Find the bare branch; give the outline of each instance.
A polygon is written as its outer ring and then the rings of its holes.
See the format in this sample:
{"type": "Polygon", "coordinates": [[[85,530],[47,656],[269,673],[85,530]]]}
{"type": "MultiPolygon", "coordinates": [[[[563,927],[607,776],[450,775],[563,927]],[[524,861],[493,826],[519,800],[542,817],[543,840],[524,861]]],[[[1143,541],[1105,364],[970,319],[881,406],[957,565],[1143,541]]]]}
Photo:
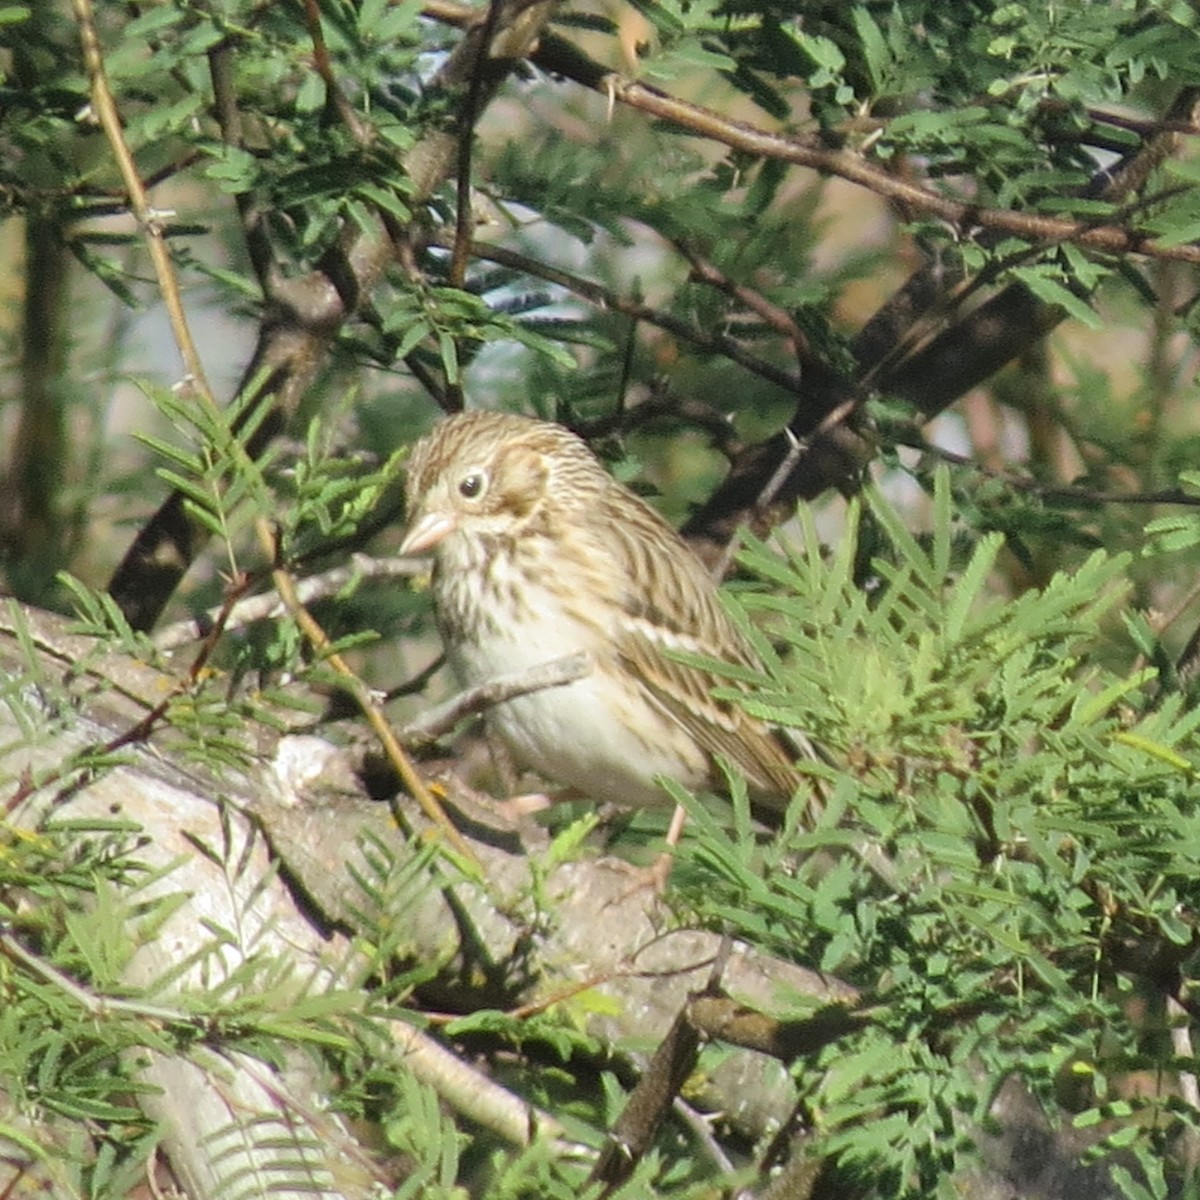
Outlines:
{"type": "MultiPolygon", "coordinates": [[[[798,373],[784,370],[748,352],[738,340],[719,332],[698,329],[678,317],[647,304],[624,297],[601,284],[508,248],[474,239],[469,246],[472,257],[498,263],[564,288],[601,308],[623,313],[635,319],[655,326],[695,346],[722,354],[747,370],[793,394],[800,390],[801,380],[798,373]]],[[[430,240],[436,244],[450,246],[450,239],[435,234],[430,240]]]]}
{"type": "MultiPolygon", "coordinates": [[[[296,593],[299,601],[305,605],[338,595],[357,580],[400,578],[410,578],[428,571],[428,563],[417,559],[401,557],[378,558],[356,553],[344,564],[318,575],[307,577],[296,582],[296,593]]],[[[225,627],[227,631],[239,629],[258,621],[276,619],[286,614],[286,606],[276,590],[237,601],[228,611],[225,627]]],[[[218,616],[225,612],[224,606],[215,606],[199,617],[185,619],[164,627],[154,635],[153,642],[160,650],[171,651],[208,635],[218,616]]]]}
{"type": "Polygon", "coordinates": [[[563,1125],[550,1114],[523,1100],[462,1060],[411,1024],[401,1021],[391,1021],[389,1027],[397,1049],[406,1065],[416,1077],[432,1086],[445,1101],[465,1116],[515,1145],[527,1145],[536,1138],[549,1139],[552,1153],[570,1157],[591,1157],[594,1152],[568,1140],[563,1125]]]}
{"type": "Polygon", "coordinates": [[[162,217],[151,205],[123,133],[120,116],[109,86],[91,0],[72,0],[72,6],[79,26],[84,60],[90,83],[92,106],[104,131],[131,202],[133,213],[146,240],[160,290],[186,374],[186,381],[206,404],[213,405],[215,401],[189,327],[171,257],[163,234],[162,217]]]}
{"type": "Polygon", "coordinates": [[[851,149],[831,148],[818,137],[776,133],[726,117],[700,105],[678,99],[662,90],[639,81],[629,80],[589,58],[567,40],[548,34],[541,42],[534,61],[597,92],[692,133],[758,157],[787,162],[847,180],[906,208],[913,213],[943,220],[963,230],[980,229],[1042,242],[1069,242],[1096,251],[1200,262],[1200,246],[1166,244],[1146,231],[1094,219],[1084,220],[1056,217],[1019,210],[988,208],[953,198],[881,168],[851,149]]]}
{"type": "Polygon", "coordinates": [[[549,688],[564,686],[588,675],[593,667],[588,655],[582,651],[546,662],[524,671],[498,676],[482,684],[465,690],[405,725],[399,732],[400,738],[410,745],[430,742],[446,733],[465,717],[476,714],[512,698],[549,688]]]}

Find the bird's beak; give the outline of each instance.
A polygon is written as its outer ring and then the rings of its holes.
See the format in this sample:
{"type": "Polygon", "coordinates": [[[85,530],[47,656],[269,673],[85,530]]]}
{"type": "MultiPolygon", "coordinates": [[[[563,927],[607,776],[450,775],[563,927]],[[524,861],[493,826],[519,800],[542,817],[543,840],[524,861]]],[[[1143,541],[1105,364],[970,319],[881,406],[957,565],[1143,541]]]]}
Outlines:
{"type": "Polygon", "coordinates": [[[400,555],[404,556],[421,554],[429,551],[457,528],[457,523],[453,516],[440,512],[434,511],[426,514],[408,529],[399,548],[400,555]]]}

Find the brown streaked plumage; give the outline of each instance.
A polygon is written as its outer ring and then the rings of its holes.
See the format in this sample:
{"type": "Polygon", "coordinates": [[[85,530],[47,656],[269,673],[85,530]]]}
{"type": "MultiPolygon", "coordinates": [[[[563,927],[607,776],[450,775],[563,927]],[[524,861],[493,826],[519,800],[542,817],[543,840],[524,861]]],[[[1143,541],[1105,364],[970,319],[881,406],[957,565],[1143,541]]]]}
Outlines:
{"type": "Polygon", "coordinates": [[[584,650],[593,665],[588,675],[570,684],[509,700],[488,711],[488,722],[521,763],[554,782],[627,807],[667,802],[655,776],[668,775],[693,788],[721,786],[713,755],[722,755],[743,772],[755,796],[782,808],[799,781],[789,756],[771,731],[736,706],[711,699],[713,685],[728,682],[668,657],[666,650],[690,651],[741,665],[756,665],[753,653],[722,607],[714,583],[701,562],[659,514],[609,475],[581,439],[555,424],[505,413],[471,412],[444,419],[412,452],[407,483],[409,522],[401,553],[434,553],[434,592],[439,626],[451,665],[465,686],[584,650]]]}

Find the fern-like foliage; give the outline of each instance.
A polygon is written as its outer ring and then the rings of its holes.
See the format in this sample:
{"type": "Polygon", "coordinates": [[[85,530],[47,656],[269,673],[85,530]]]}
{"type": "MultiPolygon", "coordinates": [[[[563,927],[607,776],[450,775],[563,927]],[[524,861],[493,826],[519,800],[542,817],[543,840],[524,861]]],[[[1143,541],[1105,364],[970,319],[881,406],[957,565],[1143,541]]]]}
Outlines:
{"type": "Polygon", "coordinates": [[[1163,1038],[1167,999],[1189,973],[1200,893],[1200,821],[1193,782],[1200,714],[1177,701],[1149,704],[1152,669],[1111,670],[1096,664],[1101,625],[1123,594],[1127,558],[1099,553],[1011,601],[983,589],[1002,546],[989,535],[961,554],[951,516],[949,478],[943,471],[937,481],[932,532],[915,538],[880,495],[866,505],[886,544],[862,578],[855,540],[869,513],[860,509],[839,548],[826,555],[810,520],[802,519],[804,544],[784,555],[753,543],[743,559],[773,590],[742,594],[741,609],[767,621],[759,640],[769,675],[747,707],[761,717],[809,732],[830,760],[812,767],[812,797],[799,797],[784,831],[764,844],[745,821],[731,829],[692,803],[699,831],[688,847],[679,882],[699,915],[772,952],[855,983],[872,1020],[864,1030],[794,1068],[823,1143],[853,1177],[865,1172],[875,1180],[874,1196],[935,1195],[973,1158],[973,1143],[1004,1080],[1017,1075],[1042,1100],[1051,1118],[1097,1128],[1098,1147],[1127,1147],[1147,1172],[1194,1116],[1166,1088],[1133,1098],[1124,1089],[1132,1073],[1190,1070],[1163,1038]]]}

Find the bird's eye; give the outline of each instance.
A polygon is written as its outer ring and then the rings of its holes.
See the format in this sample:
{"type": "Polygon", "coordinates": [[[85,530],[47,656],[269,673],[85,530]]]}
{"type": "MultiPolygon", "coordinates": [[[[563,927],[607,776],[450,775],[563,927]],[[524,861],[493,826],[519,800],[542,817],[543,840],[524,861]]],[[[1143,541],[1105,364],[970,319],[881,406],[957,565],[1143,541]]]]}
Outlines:
{"type": "Polygon", "coordinates": [[[478,497],[484,489],[485,477],[481,471],[471,471],[460,480],[458,487],[460,494],[467,499],[472,499],[478,497]]]}

